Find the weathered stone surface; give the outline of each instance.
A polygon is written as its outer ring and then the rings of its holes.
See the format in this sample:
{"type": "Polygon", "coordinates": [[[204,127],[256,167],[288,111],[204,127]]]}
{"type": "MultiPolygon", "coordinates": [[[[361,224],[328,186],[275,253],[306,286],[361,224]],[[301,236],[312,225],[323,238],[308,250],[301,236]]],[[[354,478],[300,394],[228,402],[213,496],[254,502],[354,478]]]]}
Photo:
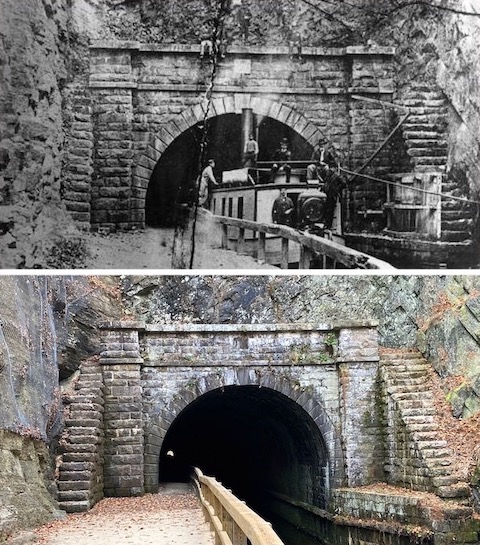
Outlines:
{"type": "Polygon", "coordinates": [[[47,468],[49,464],[49,454],[47,445],[40,441],[27,437],[23,437],[5,430],[0,430],[0,540],[3,541],[16,531],[45,523],[53,519],[58,509],[56,502],[51,495],[47,481],[47,468]]]}

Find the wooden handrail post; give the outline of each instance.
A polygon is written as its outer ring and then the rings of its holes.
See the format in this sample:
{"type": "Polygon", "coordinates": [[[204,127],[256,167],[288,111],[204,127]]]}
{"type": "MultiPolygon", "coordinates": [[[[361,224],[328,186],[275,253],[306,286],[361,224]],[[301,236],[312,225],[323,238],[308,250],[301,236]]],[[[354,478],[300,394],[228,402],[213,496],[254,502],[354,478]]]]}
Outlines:
{"type": "Polygon", "coordinates": [[[266,261],[266,233],[264,232],[259,232],[258,248],[257,253],[257,259],[260,261],[266,261]]]}
{"type": "Polygon", "coordinates": [[[226,224],[222,224],[222,248],[224,249],[228,249],[228,225],[226,224]]]}
{"type": "Polygon", "coordinates": [[[237,249],[237,253],[242,254],[244,253],[245,249],[245,228],[239,228],[238,244],[237,249]]]}
{"type": "Polygon", "coordinates": [[[302,269],[310,269],[311,260],[312,258],[312,254],[311,249],[307,247],[302,245],[300,249],[300,255],[299,268],[302,269]]]}
{"type": "Polygon", "coordinates": [[[281,268],[284,269],[288,269],[289,240],[286,238],[282,238],[281,251],[281,268]]]}

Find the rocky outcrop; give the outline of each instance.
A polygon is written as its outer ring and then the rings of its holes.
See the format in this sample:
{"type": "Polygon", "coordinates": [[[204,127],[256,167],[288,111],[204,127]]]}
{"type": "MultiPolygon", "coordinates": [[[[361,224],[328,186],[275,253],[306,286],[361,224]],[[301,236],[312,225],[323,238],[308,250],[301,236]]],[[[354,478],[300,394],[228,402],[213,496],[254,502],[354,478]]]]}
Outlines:
{"type": "MultiPolygon", "coordinates": [[[[63,402],[69,402],[68,394],[62,399],[59,378],[68,378],[81,366],[86,367],[82,378],[85,388],[92,388],[89,359],[92,354],[99,352],[100,342],[96,328],[97,321],[117,318],[122,314],[119,309],[121,301],[116,279],[44,277],[1,276],[0,281],[0,396],[2,408],[0,412],[0,541],[15,531],[43,523],[55,516],[57,491],[54,475],[59,447],[65,451],[64,461],[68,463],[68,447],[60,443],[63,426],[63,402]]],[[[86,394],[87,399],[83,406],[77,404],[70,412],[69,423],[73,425],[75,418],[87,417],[83,410],[90,410],[89,404],[92,400],[86,394]]]]}
{"type": "MultiPolygon", "coordinates": [[[[480,293],[480,279],[476,276],[409,276],[351,277],[347,276],[277,277],[231,277],[219,276],[167,277],[141,277],[127,276],[122,281],[127,311],[146,322],[163,323],[173,322],[228,323],[323,322],[334,319],[379,319],[380,343],[386,347],[417,347],[441,377],[464,377],[466,384],[473,386],[480,371],[480,352],[478,339],[471,333],[477,326],[472,311],[480,293]]],[[[465,416],[471,413],[459,411],[465,416]]]]}
{"type": "Polygon", "coordinates": [[[81,261],[85,250],[76,229],[62,204],[62,155],[64,144],[62,102],[62,90],[68,78],[68,67],[65,61],[69,46],[67,5],[63,0],[49,0],[20,2],[5,0],[2,4],[2,16],[0,22],[0,258],[1,268],[63,268],[81,261]]]}
{"type": "Polygon", "coordinates": [[[47,445],[41,441],[26,437],[4,430],[0,430],[0,542],[2,542],[16,531],[45,523],[58,515],[58,508],[52,492],[51,482],[48,481],[48,476],[52,477],[50,466],[50,457],[47,445]]]}

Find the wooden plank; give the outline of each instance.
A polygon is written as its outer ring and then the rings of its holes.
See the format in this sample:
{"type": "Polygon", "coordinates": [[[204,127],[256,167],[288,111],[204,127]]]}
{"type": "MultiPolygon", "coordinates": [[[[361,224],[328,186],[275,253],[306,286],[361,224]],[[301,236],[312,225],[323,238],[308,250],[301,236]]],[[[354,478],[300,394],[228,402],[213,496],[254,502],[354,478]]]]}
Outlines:
{"type": "Polygon", "coordinates": [[[287,238],[282,238],[281,262],[281,268],[284,269],[288,269],[288,257],[289,243],[289,239],[287,238]]]}
{"type": "Polygon", "coordinates": [[[257,259],[261,261],[265,261],[266,255],[266,234],[260,231],[259,235],[258,246],[257,259]]]}
{"type": "Polygon", "coordinates": [[[222,226],[222,248],[224,249],[228,249],[228,224],[226,223],[225,222],[222,226]]]}
{"type": "Polygon", "coordinates": [[[302,269],[310,269],[312,254],[310,249],[304,246],[301,246],[299,268],[302,269]]]}
{"type": "Polygon", "coordinates": [[[245,228],[240,228],[239,231],[237,247],[237,251],[240,255],[244,253],[245,251],[245,228]]]}

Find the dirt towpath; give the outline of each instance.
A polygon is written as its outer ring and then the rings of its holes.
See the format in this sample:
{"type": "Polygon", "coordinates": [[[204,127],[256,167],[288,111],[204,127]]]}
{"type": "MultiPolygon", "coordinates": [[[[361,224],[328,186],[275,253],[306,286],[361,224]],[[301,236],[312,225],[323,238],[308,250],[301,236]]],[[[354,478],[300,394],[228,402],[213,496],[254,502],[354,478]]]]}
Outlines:
{"type": "Polygon", "coordinates": [[[37,543],[45,545],[214,545],[214,536],[204,519],[199,503],[189,485],[178,484],[170,484],[161,487],[158,494],[150,494],[137,498],[110,498],[102,500],[89,513],[68,515],[66,519],[49,524],[40,528],[36,532],[37,543]]]}
{"type": "MultiPolygon", "coordinates": [[[[84,269],[182,269],[189,268],[190,256],[190,242],[187,236],[175,239],[175,233],[173,229],[148,228],[143,230],[105,234],[89,233],[85,235],[85,240],[88,250],[88,256],[84,269]],[[174,250],[176,254],[174,259],[174,250]]],[[[193,269],[275,269],[272,266],[260,263],[251,257],[239,255],[232,251],[227,251],[219,248],[206,236],[201,233],[197,238],[197,243],[194,254],[193,269]]]]}

